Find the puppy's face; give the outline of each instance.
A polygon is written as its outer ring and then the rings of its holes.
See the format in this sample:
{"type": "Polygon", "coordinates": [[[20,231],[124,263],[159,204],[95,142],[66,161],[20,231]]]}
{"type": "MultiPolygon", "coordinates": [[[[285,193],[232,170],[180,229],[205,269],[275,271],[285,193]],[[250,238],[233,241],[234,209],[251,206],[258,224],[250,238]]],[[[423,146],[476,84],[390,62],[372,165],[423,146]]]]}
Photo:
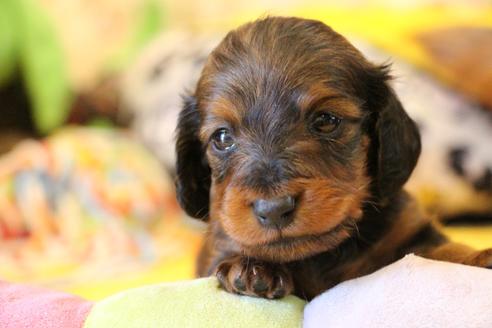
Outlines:
{"type": "MultiPolygon", "coordinates": [[[[209,57],[195,92],[182,113],[178,130],[178,186],[181,202],[191,215],[209,217],[220,225],[224,231],[246,255],[277,261],[290,261],[334,248],[355,231],[357,222],[363,215],[364,206],[375,193],[381,196],[385,182],[376,175],[385,166],[374,152],[381,152],[380,136],[376,133],[377,117],[383,113],[372,107],[388,107],[393,96],[385,82],[386,72],[370,64],[343,38],[321,23],[293,18],[269,18],[242,27],[230,33],[209,57]],[[183,174],[195,175],[190,182],[183,174]],[[194,165],[183,161],[196,161],[194,165]],[[195,205],[191,193],[195,193],[195,205]]],[[[405,115],[400,125],[411,124],[411,133],[416,134],[415,128],[401,108],[399,115],[405,115]]],[[[404,181],[396,181],[398,190],[404,181]]],[[[400,106],[395,98],[393,106],[400,106]]],[[[388,186],[392,193],[396,187],[388,186]]]]}

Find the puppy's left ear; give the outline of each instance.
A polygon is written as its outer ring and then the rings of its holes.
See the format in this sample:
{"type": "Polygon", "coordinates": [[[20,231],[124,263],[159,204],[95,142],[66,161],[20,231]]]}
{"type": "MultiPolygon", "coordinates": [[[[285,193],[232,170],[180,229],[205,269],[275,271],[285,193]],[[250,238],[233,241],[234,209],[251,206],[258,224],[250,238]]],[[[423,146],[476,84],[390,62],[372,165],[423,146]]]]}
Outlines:
{"type": "Polygon", "coordinates": [[[374,118],[371,131],[373,145],[371,150],[378,155],[373,154],[373,161],[375,165],[373,172],[376,176],[378,193],[381,200],[387,200],[397,193],[409,178],[416,165],[421,149],[421,140],[417,126],[405,111],[394,91],[388,83],[389,77],[389,65],[380,67],[374,67],[369,77],[368,97],[367,103],[374,118]]]}
{"type": "Polygon", "coordinates": [[[211,181],[210,175],[211,171],[205,156],[204,150],[198,136],[201,122],[201,118],[197,106],[196,99],[192,96],[186,96],[184,99],[184,105],[179,117],[176,132],[176,151],[177,155],[176,170],[177,175],[176,182],[176,189],[178,201],[187,214],[192,217],[207,220],[209,212],[209,193],[211,181]]]}

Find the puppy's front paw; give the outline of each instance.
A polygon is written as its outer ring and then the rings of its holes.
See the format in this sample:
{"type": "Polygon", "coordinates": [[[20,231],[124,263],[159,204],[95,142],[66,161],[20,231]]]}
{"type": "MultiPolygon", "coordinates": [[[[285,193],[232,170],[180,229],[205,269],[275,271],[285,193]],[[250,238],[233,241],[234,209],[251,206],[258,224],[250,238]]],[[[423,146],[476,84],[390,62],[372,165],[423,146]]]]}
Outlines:
{"type": "Polygon", "coordinates": [[[469,263],[465,263],[470,265],[492,269],[492,248],[488,249],[479,251],[470,259],[469,263]]]}
{"type": "Polygon", "coordinates": [[[263,262],[249,258],[240,256],[234,256],[223,261],[218,266],[215,273],[222,287],[229,292],[244,295],[260,297],[271,299],[281,298],[292,293],[293,289],[293,283],[291,273],[282,265],[263,262]]]}

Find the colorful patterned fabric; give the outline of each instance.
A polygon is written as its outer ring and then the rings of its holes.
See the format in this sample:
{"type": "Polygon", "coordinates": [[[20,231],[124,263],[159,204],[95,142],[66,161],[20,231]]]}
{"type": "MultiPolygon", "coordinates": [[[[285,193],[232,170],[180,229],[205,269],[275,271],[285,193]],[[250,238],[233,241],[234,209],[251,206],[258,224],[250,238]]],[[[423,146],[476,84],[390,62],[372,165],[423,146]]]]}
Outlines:
{"type": "Polygon", "coordinates": [[[13,268],[36,270],[40,267],[50,266],[51,262],[65,265],[78,265],[85,262],[103,262],[117,258],[130,258],[149,262],[155,259],[157,252],[150,230],[164,217],[168,220],[179,215],[170,178],[166,176],[157,161],[142,147],[136,143],[124,132],[106,129],[82,128],[67,128],[42,141],[25,141],[0,160],[0,274],[12,276],[13,268]]]}

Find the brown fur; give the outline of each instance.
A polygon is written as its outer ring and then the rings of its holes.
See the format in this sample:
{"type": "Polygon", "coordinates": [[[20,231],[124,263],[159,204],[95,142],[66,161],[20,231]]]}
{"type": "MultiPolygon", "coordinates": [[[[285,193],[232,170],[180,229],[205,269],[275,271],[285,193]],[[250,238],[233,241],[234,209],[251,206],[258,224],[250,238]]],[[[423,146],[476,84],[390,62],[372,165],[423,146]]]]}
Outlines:
{"type": "Polygon", "coordinates": [[[194,94],[187,98],[179,120],[177,146],[178,198],[188,214],[209,221],[209,230],[198,263],[198,273],[202,276],[215,273],[226,290],[240,294],[276,298],[291,293],[310,299],[341,281],[370,273],[412,252],[431,258],[489,267],[492,263],[491,251],[478,252],[449,242],[436,229],[402,188],[415,166],[420,150],[420,139],[416,126],[405,112],[388,83],[387,68],[372,65],[342,37],[320,22],[291,18],[277,18],[256,21],[231,32],[209,57],[194,94]],[[293,221],[284,227],[264,227],[252,209],[255,201],[286,196],[296,199],[293,221]],[[217,148],[216,134],[225,130],[232,141],[228,149],[217,148]],[[324,130],[316,129],[316,119],[328,113],[340,119],[334,123],[323,123],[324,130]]]}

